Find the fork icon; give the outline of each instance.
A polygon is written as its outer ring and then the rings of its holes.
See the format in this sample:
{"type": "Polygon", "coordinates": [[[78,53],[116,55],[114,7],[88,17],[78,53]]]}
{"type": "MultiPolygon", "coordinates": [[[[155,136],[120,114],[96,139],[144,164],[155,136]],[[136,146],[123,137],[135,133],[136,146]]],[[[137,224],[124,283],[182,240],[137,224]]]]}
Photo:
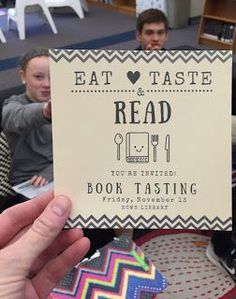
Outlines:
{"type": "Polygon", "coordinates": [[[151,143],[153,147],[153,162],[156,162],[157,160],[157,147],[159,139],[159,136],[156,134],[152,135],[151,136],[151,143]]]}

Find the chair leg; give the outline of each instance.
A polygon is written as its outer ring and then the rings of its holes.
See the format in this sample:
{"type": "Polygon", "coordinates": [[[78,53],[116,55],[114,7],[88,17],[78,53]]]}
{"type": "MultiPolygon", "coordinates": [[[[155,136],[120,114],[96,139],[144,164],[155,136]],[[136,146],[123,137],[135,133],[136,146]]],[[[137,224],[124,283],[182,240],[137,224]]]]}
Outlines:
{"type": "Polygon", "coordinates": [[[54,34],[57,34],[58,33],[54,22],[48,8],[44,7],[42,7],[42,9],[47,19],[48,23],[49,23],[54,34]]]}
{"type": "Polygon", "coordinates": [[[82,19],[84,18],[84,14],[80,0],[75,3],[74,2],[70,4],[71,8],[76,12],[78,16],[82,19]]]}
{"type": "Polygon", "coordinates": [[[11,28],[11,19],[8,14],[7,19],[7,30],[9,31],[11,28]]]}
{"type": "Polygon", "coordinates": [[[8,8],[7,15],[7,30],[9,31],[11,29],[12,21],[13,21],[12,19],[12,15],[16,14],[15,13],[15,8],[10,8],[9,10],[8,8]]]}
{"type": "Polygon", "coordinates": [[[0,40],[2,43],[6,43],[6,40],[4,35],[0,27],[0,40]]]}
{"type": "Polygon", "coordinates": [[[86,0],[81,0],[81,4],[85,12],[89,12],[88,6],[86,0]]]}
{"type": "Polygon", "coordinates": [[[18,11],[17,21],[16,21],[19,37],[20,40],[25,40],[25,11],[23,10],[19,12],[18,11]]]}

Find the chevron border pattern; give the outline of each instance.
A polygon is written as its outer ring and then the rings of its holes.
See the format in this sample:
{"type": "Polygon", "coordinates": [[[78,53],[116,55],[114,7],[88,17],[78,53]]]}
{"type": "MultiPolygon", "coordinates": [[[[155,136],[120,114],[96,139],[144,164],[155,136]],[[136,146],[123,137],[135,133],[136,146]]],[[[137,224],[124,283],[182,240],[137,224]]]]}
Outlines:
{"type": "Polygon", "coordinates": [[[142,216],[135,218],[129,215],[122,220],[119,216],[115,216],[111,218],[107,217],[104,213],[100,218],[96,218],[92,216],[85,218],[79,215],[73,219],[70,217],[67,223],[67,227],[71,228],[75,227],[98,228],[96,227],[105,228],[144,228],[155,229],[159,228],[166,229],[185,229],[222,230],[232,230],[232,218],[230,217],[223,220],[216,216],[215,218],[211,219],[205,216],[198,219],[191,216],[187,218],[183,218],[182,216],[177,216],[173,219],[167,216],[160,218],[153,214],[150,218],[146,218],[142,216]]]}
{"type": "Polygon", "coordinates": [[[168,59],[172,64],[178,60],[182,60],[185,64],[191,60],[196,61],[194,62],[199,63],[203,60],[206,60],[212,63],[216,60],[219,60],[223,63],[228,60],[232,57],[232,52],[225,50],[185,50],[155,51],[141,51],[135,50],[131,51],[121,50],[72,50],[50,49],[50,56],[55,63],[59,62],[60,60],[64,60],[68,62],[71,62],[77,59],[83,62],[90,60],[95,62],[99,62],[101,60],[105,60],[109,62],[116,60],[120,61],[122,63],[128,59],[134,62],[141,60],[146,62],[153,61],[157,61],[160,63],[168,59]]]}
{"type": "Polygon", "coordinates": [[[143,252],[135,243],[125,236],[121,236],[119,239],[115,239],[100,250],[100,256],[80,264],[78,268],[73,270],[69,273],[66,276],[53,291],[56,294],[61,294],[70,296],[75,298],[86,299],[120,299],[152,299],[160,292],[167,287],[167,281],[155,267],[154,264],[145,257],[143,252]],[[141,260],[145,262],[148,267],[144,270],[141,260]],[[133,252],[137,253],[134,256],[133,252]]]}

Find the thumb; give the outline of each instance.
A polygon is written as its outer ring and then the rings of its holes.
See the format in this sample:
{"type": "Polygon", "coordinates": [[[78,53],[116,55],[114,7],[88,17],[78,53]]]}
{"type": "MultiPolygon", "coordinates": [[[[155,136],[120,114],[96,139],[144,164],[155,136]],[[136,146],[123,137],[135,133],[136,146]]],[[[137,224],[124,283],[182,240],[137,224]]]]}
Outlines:
{"type": "Polygon", "coordinates": [[[145,49],[146,50],[152,50],[152,45],[150,44],[148,44],[145,49]]]}
{"type": "Polygon", "coordinates": [[[44,104],[43,109],[43,114],[45,118],[50,119],[51,119],[51,100],[50,100],[44,104]]]}
{"type": "Polygon", "coordinates": [[[29,267],[38,255],[42,252],[53,242],[64,226],[69,216],[71,208],[71,202],[68,197],[62,196],[58,196],[50,202],[46,208],[42,213],[34,222],[31,227],[24,236],[17,243],[20,252],[23,248],[22,256],[24,256],[29,267]]]}

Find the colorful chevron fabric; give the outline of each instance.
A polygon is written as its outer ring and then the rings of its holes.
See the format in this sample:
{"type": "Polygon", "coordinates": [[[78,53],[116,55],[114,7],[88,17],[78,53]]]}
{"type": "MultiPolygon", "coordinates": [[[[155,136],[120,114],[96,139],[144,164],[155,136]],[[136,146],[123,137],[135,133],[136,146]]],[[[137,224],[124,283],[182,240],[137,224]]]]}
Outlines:
{"type": "Polygon", "coordinates": [[[52,298],[57,299],[69,298],[92,299],[151,299],[155,298],[157,294],[167,287],[167,281],[154,266],[144,255],[140,248],[126,236],[114,239],[111,243],[101,249],[99,257],[81,263],[77,269],[73,269],[60,283],[51,295],[52,298]]]}

